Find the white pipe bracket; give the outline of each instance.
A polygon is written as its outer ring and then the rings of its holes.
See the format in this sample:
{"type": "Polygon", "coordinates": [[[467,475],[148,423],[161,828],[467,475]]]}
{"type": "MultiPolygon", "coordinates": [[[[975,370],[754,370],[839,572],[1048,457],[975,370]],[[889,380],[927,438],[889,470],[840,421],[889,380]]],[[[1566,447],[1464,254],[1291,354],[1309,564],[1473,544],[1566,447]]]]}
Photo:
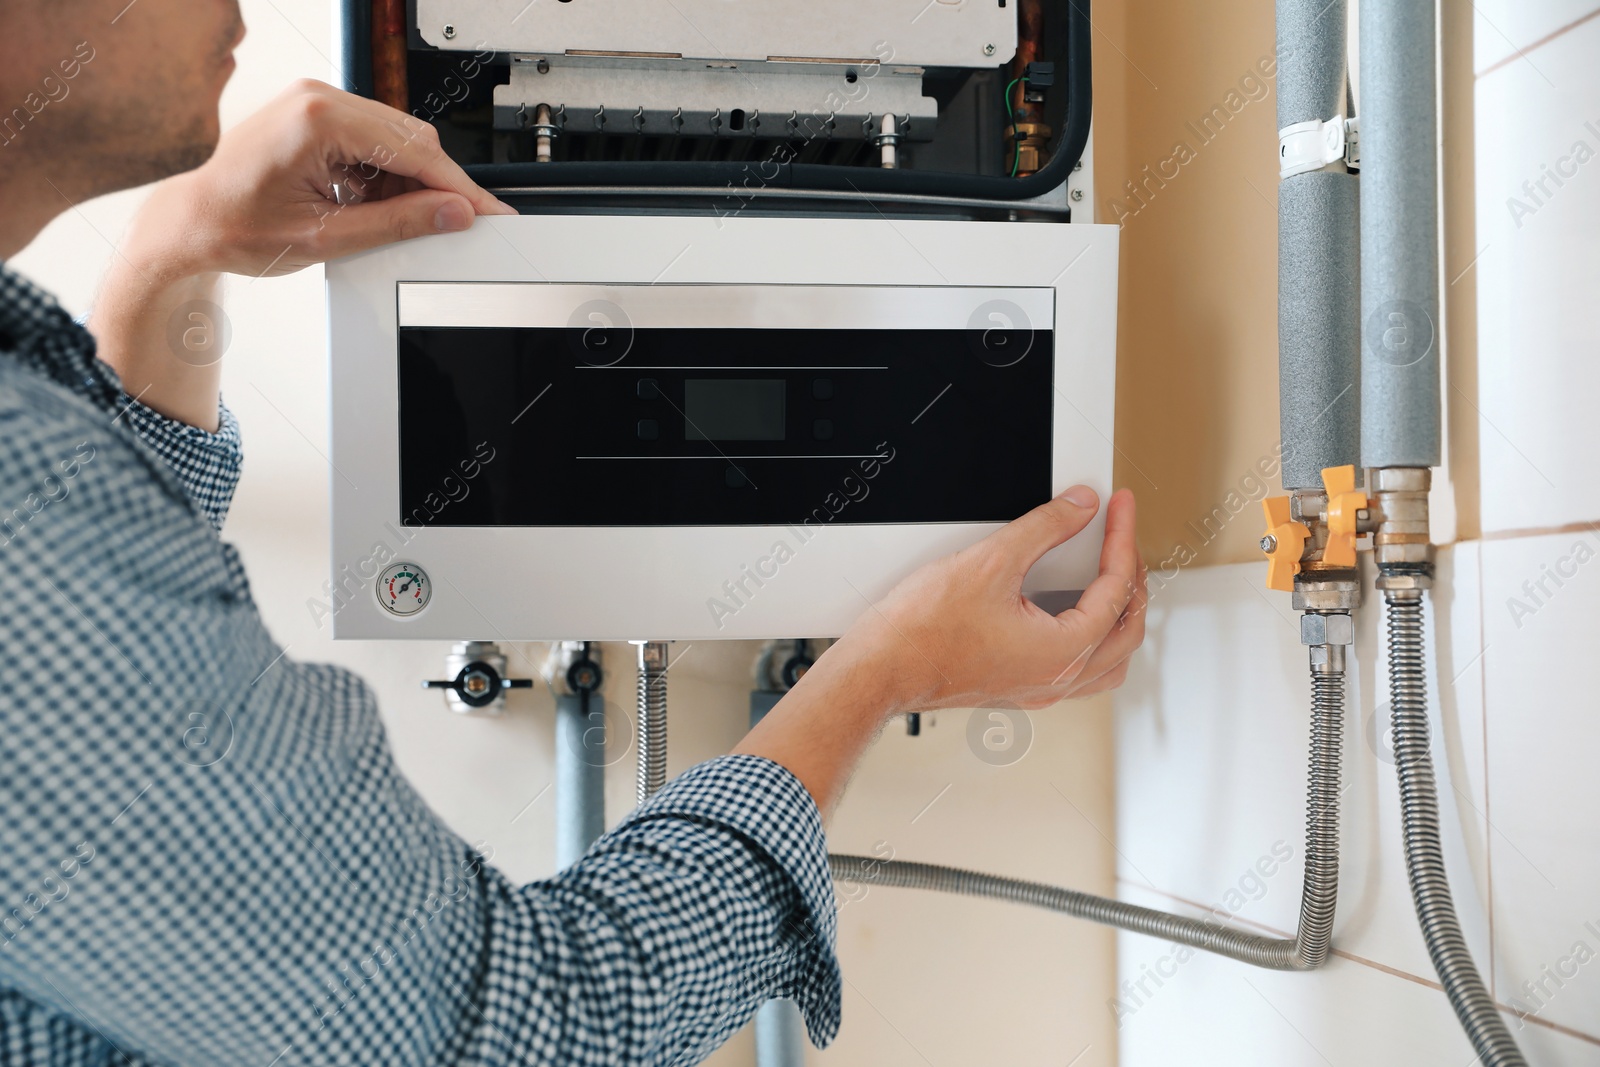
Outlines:
{"type": "Polygon", "coordinates": [[[1312,119],[1280,129],[1280,179],[1317,170],[1341,161],[1353,166],[1359,163],[1357,120],[1338,115],[1326,121],[1312,119]]]}

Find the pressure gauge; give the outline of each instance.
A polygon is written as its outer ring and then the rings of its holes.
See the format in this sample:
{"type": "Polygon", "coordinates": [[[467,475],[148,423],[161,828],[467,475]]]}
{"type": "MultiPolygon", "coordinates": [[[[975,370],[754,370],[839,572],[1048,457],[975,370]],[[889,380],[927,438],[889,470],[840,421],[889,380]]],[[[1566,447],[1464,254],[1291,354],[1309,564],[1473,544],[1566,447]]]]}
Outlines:
{"type": "Polygon", "coordinates": [[[384,608],[392,614],[403,617],[416,614],[426,607],[431,597],[431,582],[421,567],[413,563],[404,562],[393,564],[384,570],[378,579],[377,588],[378,599],[384,608]]]}

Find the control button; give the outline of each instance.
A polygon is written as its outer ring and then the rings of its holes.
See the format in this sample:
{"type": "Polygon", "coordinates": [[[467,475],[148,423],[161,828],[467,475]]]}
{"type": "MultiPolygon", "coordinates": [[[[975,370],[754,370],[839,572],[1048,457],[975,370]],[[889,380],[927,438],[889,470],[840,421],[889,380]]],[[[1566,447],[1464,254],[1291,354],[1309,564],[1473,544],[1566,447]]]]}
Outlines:
{"type": "Polygon", "coordinates": [[[834,435],[834,426],[831,420],[827,419],[819,419],[814,421],[813,426],[813,436],[816,440],[823,441],[831,440],[834,435]]]}
{"type": "Polygon", "coordinates": [[[749,483],[743,471],[734,466],[730,465],[724,469],[726,485],[731,488],[745,488],[749,483]]]}
{"type": "Polygon", "coordinates": [[[638,379],[636,390],[638,398],[642,400],[654,400],[659,398],[660,390],[658,380],[651,378],[638,379]]]}
{"type": "Polygon", "coordinates": [[[653,419],[640,419],[637,424],[637,435],[640,440],[647,441],[658,440],[660,433],[659,423],[653,419]]]}
{"type": "Polygon", "coordinates": [[[830,378],[819,378],[812,381],[812,397],[817,400],[828,400],[834,397],[834,384],[830,378]]]}

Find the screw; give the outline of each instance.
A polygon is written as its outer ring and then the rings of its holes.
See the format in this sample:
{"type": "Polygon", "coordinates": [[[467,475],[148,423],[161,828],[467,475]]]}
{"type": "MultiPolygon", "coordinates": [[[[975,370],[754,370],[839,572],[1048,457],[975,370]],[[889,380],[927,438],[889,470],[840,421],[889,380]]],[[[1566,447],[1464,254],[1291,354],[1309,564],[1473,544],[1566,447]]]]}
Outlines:
{"type": "Polygon", "coordinates": [[[541,75],[546,74],[551,70],[549,60],[541,58],[537,63],[536,70],[541,75]]]}
{"type": "Polygon", "coordinates": [[[1263,552],[1269,554],[1275,551],[1278,543],[1275,537],[1271,535],[1266,535],[1260,539],[1259,546],[1263,552]]]}
{"type": "Polygon", "coordinates": [[[987,56],[992,56],[996,53],[997,49],[995,45],[990,43],[983,46],[983,53],[987,56]]]}
{"type": "Polygon", "coordinates": [[[454,39],[456,35],[456,28],[451,24],[446,24],[443,28],[443,36],[447,39],[454,39]]]}
{"type": "Polygon", "coordinates": [[[1070,192],[1070,199],[1076,202],[1082,201],[1084,196],[1083,190],[1074,188],[1070,192]]]}
{"type": "Polygon", "coordinates": [[[1073,170],[1075,172],[1081,171],[1083,168],[1083,163],[1080,158],[1074,165],[1073,170]]]}

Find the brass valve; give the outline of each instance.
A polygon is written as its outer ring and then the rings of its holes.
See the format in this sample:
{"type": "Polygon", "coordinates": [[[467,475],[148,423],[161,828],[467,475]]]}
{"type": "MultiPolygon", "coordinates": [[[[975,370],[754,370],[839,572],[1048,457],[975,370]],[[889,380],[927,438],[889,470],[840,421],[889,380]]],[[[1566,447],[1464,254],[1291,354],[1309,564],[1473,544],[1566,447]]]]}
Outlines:
{"type": "Polygon", "coordinates": [[[1052,133],[1051,127],[1046,123],[1021,121],[1005,128],[1004,132],[1012,147],[1007,162],[1015,176],[1024,177],[1037,172],[1048,162],[1047,149],[1052,133]]]}
{"type": "Polygon", "coordinates": [[[1322,469],[1322,475],[1327,498],[1327,542],[1323,552],[1323,563],[1331,567],[1352,568],[1356,565],[1356,541],[1358,534],[1358,513],[1369,506],[1366,492],[1355,490],[1355,469],[1352,465],[1322,469]]]}
{"type": "Polygon", "coordinates": [[[1306,526],[1292,519],[1289,496],[1264,498],[1263,505],[1267,527],[1260,543],[1269,560],[1267,587],[1275,590],[1292,592],[1294,588],[1293,578],[1301,569],[1301,560],[1310,532],[1306,526]]]}

